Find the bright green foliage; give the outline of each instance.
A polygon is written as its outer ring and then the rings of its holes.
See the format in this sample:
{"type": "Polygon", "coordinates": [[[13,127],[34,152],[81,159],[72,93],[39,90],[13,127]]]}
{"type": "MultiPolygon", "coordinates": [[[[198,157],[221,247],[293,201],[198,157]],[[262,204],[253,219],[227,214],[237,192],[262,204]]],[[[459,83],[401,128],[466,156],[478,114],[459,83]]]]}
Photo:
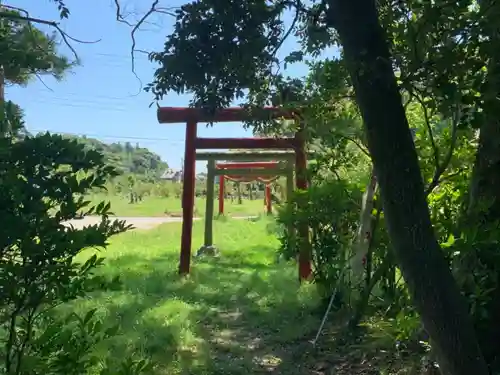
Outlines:
{"type": "Polygon", "coordinates": [[[113,143],[107,144],[93,138],[85,137],[79,137],[64,135],[64,138],[73,139],[85,146],[85,150],[93,150],[98,151],[104,156],[104,160],[106,164],[114,166],[119,173],[139,175],[149,177],[154,180],[162,174],[168,166],[167,162],[162,161],[160,156],[146,148],[140,147],[137,143],[134,147],[130,142],[120,143],[113,143]]]}
{"type": "Polygon", "coordinates": [[[43,331],[38,335],[34,336],[29,346],[30,352],[25,354],[24,366],[19,369],[20,374],[29,373],[60,374],[79,375],[89,373],[103,375],[137,375],[147,373],[152,365],[144,360],[126,359],[127,360],[109,358],[105,363],[99,363],[103,361],[95,351],[96,347],[103,345],[118,334],[120,328],[116,325],[109,325],[96,316],[96,309],[91,309],[83,316],[73,313],[68,314],[65,319],[46,317],[43,322],[43,331]]]}
{"type": "Polygon", "coordinates": [[[296,228],[305,223],[312,229],[311,241],[313,253],[314,275],[314,281],[318,284],[323,298],[328,298],[337,286],[341,289],[338,291],[346,297],[350,294],[347,282],[348,276],[347,266],[352,243],[356,234],[359,215],[359,208],[361,204],[361,190],[343,181],[325,181],[321,185],[313,186],[306,191],[299,191],[280,212],[278,221],[281,225],[282,232],[281,241],[282,245],[281,251],[285,259],[291,259],[297,254],[300,241],[290,240],[296,237],[289,231],[290,226],[296,228]]]}
{"type": "Polygon", "coordinates": [[[395,63],[400,73],[400,84],[413,100],[425,105],[426,109],[433,114],[438,113],[446,117],[453,117],[459,110],[461,117],[461,126],[471,123],[478,126],[481,114],[475,109],[481,102],[481,93],[486,71],[485,66],[486,57],[481,52],[481,28],[478,22],[481,17],[474,1],[459,1],[452,6],[444,1],[433,3],[414,1],[401,3],[396,7],[388,2],[381,8],[381,19],[393,43],[392,48],[395,63]]]}
{"type": "Polygon", "coordinates": [[[27,133],[24,127],[24,122],[22,118],[22,111],[20,107],[10,101],[0,102],[0,134],[11,136],[21,136],[27,133]]]}
{"type": "Polygon", "coordinates": [[[61,79],[65,71],[71,66],[66,57],[62,56],[57,53],[57,47],[58,43],[55,35],[47,35],[29,23],[25,21],[9,18],[9,14],[22,15],[18,12],[3,10],[0,13],[0,50],[3,51],[0,57],[0,66],[3,70],[4,79],[8,82],[15,84],[26,84],[36,75],[44,75],[49,74],[57,79],[61,79]]]}
{"type": "MultiPolygon", "coordinates": [[[[118,279],[107,279],[95,272],[103,263],[104,258],[93,255],[81,264],[75,258],[88,248],[102,249],[106,247],[108,238],[129,229],[124,222],[109,220],[109,204],[102,203],[96,206],[90,206],[83,196],[91,189],[102,187],[108,178],[117,174],[113,168],[105,165],[103,155],[96,151],[85,151],[84,146],[58,136],[44,134],[34,137],[29,136],[17,141],[10,137],[0,138],[0,180],[2,184],[2,193],[0,197],[1,212],[0,245],[2,252],[0,264],[0,299],[2,343],[2,356],[5,360],[5,370],[7,374],[82,374],[97,368],[98,363],[92,351],[98,343],[114,335],[118,328],[103,326],[92,310],[84,318],[72,314],[63,321],[53,308],[86,295],[91,292],[118,287],[118,279]],[[79,211],[101,216],[103,222],[78,230],[66,226],[64,222],[77,217],[79,211]]],[[[131,372],[113,370],[113,374],[130,374],[131,372]]],[[[111,368],[116,368],[116,362],[111,368]]]]}
{"type": "Polygon", "coordinates": [[[194,93],[193,104],[210,109],[222,106],[227,106],[236,98],[243,98],[245,89],[258,91],[268,79],[278,62],[275,55],[280,45],[284,26],[279,17],[290,4],[283,2],[266,3],[258,0],[244,1],[232,1],[210,0],[206,1],[195,1],[184,5],[178,10],[174,33],[166,41],[163,52],[150,54],[151,60],[160,63],[161,67],[156,71],[154,82],[148,87],[158,100],[170,90],[178,93],[189,92],[194,93]]]}

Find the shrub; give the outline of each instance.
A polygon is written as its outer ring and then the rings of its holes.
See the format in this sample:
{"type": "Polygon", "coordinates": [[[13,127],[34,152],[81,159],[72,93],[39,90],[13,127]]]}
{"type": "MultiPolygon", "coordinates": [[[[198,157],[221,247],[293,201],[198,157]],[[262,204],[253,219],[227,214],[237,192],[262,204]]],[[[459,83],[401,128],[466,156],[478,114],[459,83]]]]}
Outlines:
{"type": "MultiPolygon", "coordinates": [[[[64,318],[56,313],[55,308],[60,305],[87,295],[91,292],[117,287],[118,280],[108,280],[94,272],[103,264],[104,258],[93,255],[80,264],[76,259],[86,248],[106,248],[108,238],[130,228],[121,221],[111,221],[108,217],[109,204],[102,203],[92,208],[84,197],[91,190],[103,188],[107,179],[116,174],[113,168],[104,165],[103,155],[96,151],[86,151],[78,142],[47,134],[17,140],[7,137],[0,138],[0,182],[2,186],[0,218],[0,331],[5,374],[82,374],[112,368],[114,374],[134,373],[115,369],[124,367],[100,365],[93,353],[95,345],[116,333],[116,327],[106,327],[94,315],[93,310],[82,317],[72,314],[64,318]],[[77,230],[63,223],[77,217],[79,212],[101,216],[103,222],[77,230]]],[[[139,362],[133,361],[129,369],[137,368],[139,362]]]]}
{"type": "Polygon", "coordinates": [[[281,245],[280,251],[284,258],[289,259],[295,257],[300,247],[300,242],[294,240],[294,234],[289,232],[292,227],[294,231],[301,225],[306,224],[310,227],[313,263],[313,271],[314,281],[317,285],[322,296],[328,299],[336,286],[340,287],[340,295],[344,290],[342,275],[347,276],[344,270],[347,266],[351,243],[355,236],[359,218],[362,193],[357,187],[341,181],[326,181],[321,184],[313,186],[307,191],[297,191],[290,201],[279,210],[280,235],[281,245]]]}

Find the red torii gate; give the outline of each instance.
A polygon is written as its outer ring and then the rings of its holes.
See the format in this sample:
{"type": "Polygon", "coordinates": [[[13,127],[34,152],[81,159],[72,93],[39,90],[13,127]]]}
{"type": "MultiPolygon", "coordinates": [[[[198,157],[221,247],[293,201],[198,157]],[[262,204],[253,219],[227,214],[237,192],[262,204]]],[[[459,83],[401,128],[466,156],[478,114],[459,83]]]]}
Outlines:
{"type": "MultiPolygon", "coordinates": [[[[157,111],[157,117],[160,124],[186,123],[186,130],[182,202],[183,214],[180,257],[179,268],[179,274],[184,275],[190,273],[193,217],[195,190],[195,172],[196,150],[201,149],[275,149],[279,150],[294,149],[296,156],[295,164],[296,172],[296,187],[303,190],[307,189],[307,162],[305,150],[305,142],[302,130],[298,131],[293,138],[203,138],[197,137],[197,123],[202,122],[241,122],[252,119],[297,119],[297,114],[290,110],[273,107],[264,107],[254,113],[250,114],[242,107],[227,108],[217,110],[212,114],[197,108],[173,107],[160,107],[157,111]]],[[[311,254],[309,240],[309,227],[301,226],[298,230],[298,237],[301,242],[299,257],[299,280],[309,279],[311,275],[311,254]]]]}
{"type": "MultiPolygon", "coordinates": [[[[266,161],[262,162],[231,162],[217,163],[216,168],[225,170],[228,169],[228,174],[219,176],[219,215],[224,215],[225,180],[227,178],[244,178],[244,176],[234,176],[229,173],[231,169],[244,168],[252,168],[265,169],[271,167],[275,167],[279,165],[279,162],[275,161],[266,161]]],[[[266,208],[267,214],[272,214],[271,189],[270,181],[265,182],[265,198],[266,208]]],[[[258,179],[258,177],[252,177],[249,181],[258,179]]]]}

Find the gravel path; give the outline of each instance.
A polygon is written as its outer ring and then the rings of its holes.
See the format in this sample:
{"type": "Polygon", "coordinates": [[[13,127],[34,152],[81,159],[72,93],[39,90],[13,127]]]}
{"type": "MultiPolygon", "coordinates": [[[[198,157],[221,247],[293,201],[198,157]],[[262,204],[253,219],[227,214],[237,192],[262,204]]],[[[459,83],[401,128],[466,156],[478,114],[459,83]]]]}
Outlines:
{"type": "MultiPolygon", "coordinates": [[[[182,222],[182,218],[176,217],[124,217],[118,216],[112,218],[120,220],[125,220],[128,224],[132,224],[136,229],[151,229],[165,223],[177,223],[182,222]]],[[[94,216],[87,216],[82,219],[76,220],[70,220],[65,224],[73,225],[73,227],[78,229],[88,225],[96,224],[100,222],[100,217],[94,216]]],[[[239,219],[241,220],[253,218],[256,216],[240,216],[231,218],[235,219],[239,219]]],[[[200,220],[200,218],[194,218],[195,221],[200,220]]]]}

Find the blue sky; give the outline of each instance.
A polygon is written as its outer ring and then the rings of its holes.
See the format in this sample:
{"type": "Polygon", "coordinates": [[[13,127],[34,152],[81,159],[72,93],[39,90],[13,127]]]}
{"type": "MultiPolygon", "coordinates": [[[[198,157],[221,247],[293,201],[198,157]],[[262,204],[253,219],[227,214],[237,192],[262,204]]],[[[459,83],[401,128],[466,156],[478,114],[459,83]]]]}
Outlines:
{"type": "MultiPolygon", "coordinates": [[[[157,124],[155,106],[148,108],[153,96],[141,90],[141,84],[131,72],[130,41],[130,28],[115,21],[115,9],[113,0],[89,0],[85,1],[67,0],[71,13],[70,18],[62,22],[61,26],[70,36],[87,41],[101,40],[97,43],[87,44],[72,43],[83,64],[74,68],[61,83],[45,77],[43,83],[35,79],[26,87],[8,87],[6,94],[8,99],[17,103],[25,110],[27,127],[32,132],[45,131],[73,133],[100,139],[106,142],[126,142],[137,143],[157,153],[174,168],[180,167],[184,149],[184,124],[167,125],[157,124]]],[[[150,18],[151,24],[145,25],[143,30],[137,34],[137,48],[150,51],[161,50],[165,39],[172,32],[173,18],[163,15],[150,18]]],[[[28,10],[33,17],[51,20],[58,20],[56,6],[48,0],[11,0],[7,4],[28,10]]],[[[251,136],[251,132],[244,130],[241,124],[215,124],[212,129],[200,123],[198,132],[199,136],[222,137],[240,137],[251,136]]],[[[136,54],[136,72],[143,84],[150,83],[156,66],[144,55],[136,54]]],[[[150,0],[121,0],[125,11],[134,12],[140,16],[149,8],[150,0]]],[[[181,96],[171,93],[159,105],[170,106],[188,106],[189,95],[181,96]]],[[[291,40],[284,44],[282,55],[296,49],[296,42],[291,40]]],[[[304,66],[297,65],[288,73],[292,75],[304,75],[306,71],[304,66]]],[[[163,6],[180,6],[185,0],[168,0],[163,6]]],[[[61,51],[68,55],[69,49],[62,47],[61,51]]],[[[197,170],[205,169],[203,165],[198,163],[197,170]]]]}

